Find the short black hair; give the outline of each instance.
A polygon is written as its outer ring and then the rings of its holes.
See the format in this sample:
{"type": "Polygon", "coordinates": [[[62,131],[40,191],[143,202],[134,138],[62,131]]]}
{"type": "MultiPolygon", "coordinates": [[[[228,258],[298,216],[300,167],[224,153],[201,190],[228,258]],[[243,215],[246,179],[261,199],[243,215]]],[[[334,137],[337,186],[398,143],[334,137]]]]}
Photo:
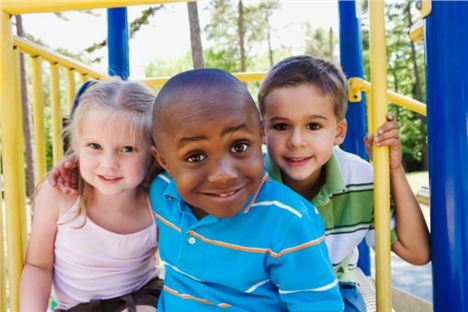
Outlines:
{"type": "Polygon", "coordinates": [[[177,104],[189,101],[200,101],[209,103],[213,101],[222,102],[222,99],[209,98],[215,92],[224,91],[225,96],[237,96],[247,103],[251,112],[257,115],[260,121],[259,113],[254,101],[245,85],[233,75],[226,71],[212,68],[189,70],[178,74],[169,79],[166,84],[162,87],[155,100],[153,111],[153,139],[156,144],[157,135],[164,133],[164,123],[167,123],[170,115],[165,113],[168,108],[177,104]]]}

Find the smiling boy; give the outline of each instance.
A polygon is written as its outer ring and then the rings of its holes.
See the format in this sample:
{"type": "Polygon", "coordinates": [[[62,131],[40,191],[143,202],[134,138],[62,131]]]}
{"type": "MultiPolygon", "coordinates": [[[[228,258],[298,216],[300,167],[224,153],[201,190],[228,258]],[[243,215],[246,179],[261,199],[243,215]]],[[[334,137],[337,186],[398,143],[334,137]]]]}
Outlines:
{"type": "MultiPolygon", "coordinates": [[[[345,311],[366,311],[365,303],[357,287],[356,266],[359,254],[356,246],[365,238],[372,247],[374,238],[373,168],[369,163],[355,155],[345,152],[338,147],[345,139],[347,124],[345,117],[347,102],[347,83],[342,71],[329,62],[307,55],[288,57],[281,61],[271,69],[262,83],[259,93],[259,105],[263,120],[263,128],[268,152],[267,169],[276,180],[283,182],[312,203],[320,212],[325,224],[326,232],[326,242],[339,282],[345,305],[345,311]]],[[[386,123],[380,127],[376,137],[368,136],[365,141],[368,151],[374,142],[378,146],[390,146],[390,173],[392,197],[394,201],[395,215],[392,216],[392,250],[403,259],[413,264],[426,264],[430,259],[429,233],[420,208],[406,178],[402,163],[401,144],[399,138],[398,126],[393,116],[389,115],[386,123]]]]}
{"type": "Polygon", "coordinates": [[[273,180],[264,172],[261,148],[262,141],[259,115],[252,98],[243,84],[227,72],[213,69],[187,71],[171,78],[157,96],[153,117],[155,149],[155,157],[166,172],[158,176],[151,186],[150,199],[160,230],[160,254],[166,268],[165,283],[158,307],[158,311],[209,311],[227,307],[229,311],[342,311],[343,305],[325,245],[322,220],[314,206],[288,188],[273,180]]]}

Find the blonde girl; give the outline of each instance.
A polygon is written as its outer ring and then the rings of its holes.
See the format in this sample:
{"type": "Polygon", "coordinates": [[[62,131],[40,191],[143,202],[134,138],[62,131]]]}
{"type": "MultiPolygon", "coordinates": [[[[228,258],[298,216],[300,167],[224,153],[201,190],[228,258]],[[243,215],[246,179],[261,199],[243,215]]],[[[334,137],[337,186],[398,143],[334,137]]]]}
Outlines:
{"type": "Polygon", "coordinates": [[[148,201],[148,183],[154,175],[151,171],[153,162],[150,151],[152,123],[151,119],[154,97],[148,88],[138,83],[113,80],[92,84],[80,97],[72,119],[66,130],[67,138],[70,142],[70,151],[79,161],[79,195],[65,195],[45,181],[41,186],[34,200],[34,218],[20,285],[20,306],[22,311],[46,311],[52,287],[58,304],[57,311],[156,311],[156,305],[162,283],[158,278],[159,272],[155,262],[155,253],[157,249],[157,230],[148,201]]]}

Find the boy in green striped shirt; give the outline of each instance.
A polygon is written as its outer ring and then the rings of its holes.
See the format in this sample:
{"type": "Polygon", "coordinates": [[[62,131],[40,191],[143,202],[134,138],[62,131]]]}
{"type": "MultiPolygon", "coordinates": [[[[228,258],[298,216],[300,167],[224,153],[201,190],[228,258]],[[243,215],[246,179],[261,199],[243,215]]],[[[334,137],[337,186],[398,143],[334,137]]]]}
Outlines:
{"type": "MultiPolygon", "coordinates": [[[[326,226],[326,242],[345,303],[345,311],[365,311],[364,301],[357,287],[355,272],[358,256],[357,246],[364,237],[369,245],[374,246],[373,168],[369,163],[355,155],[343,151],[337,146],[343,142],[346,134],[347,126],[345,115],[347,104],[347,83],[343,74],[336,66],[323,60],[304,55],[286,58],[271,69],[262,83],[259,93],[259,105],[263,121],[264,141],[268,150],[266,165],[271,176],[287,185],[313,203],[320,212],[326,226]]],[[[420,265],[430,262],[429,233],[419,205],[409,185],[401,162],[402,156],[398,127],[394,117],[389,114],[386,123],[379,128],[377,136],[368,135],[365,139],[366,148],[369,152],[373,143],[379,146],[390,146],[390,166],[391,192],[394,204],[391,223],[392,231],[392,251],[409,263],[420,265]]]]}

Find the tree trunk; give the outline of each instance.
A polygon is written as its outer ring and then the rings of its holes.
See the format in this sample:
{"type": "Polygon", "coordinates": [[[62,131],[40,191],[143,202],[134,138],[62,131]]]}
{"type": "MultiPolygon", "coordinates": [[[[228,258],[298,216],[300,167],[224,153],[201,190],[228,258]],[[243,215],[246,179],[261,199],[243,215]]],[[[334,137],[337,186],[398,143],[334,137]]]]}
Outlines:
{"type": "Polygon", "coordinates": [[[271,31],[269,21],[269,20],[268,16],[266,20],[267,24],[267,37],[268,51],[270,66],[271,67],[273,66],[274,62],[273,52],[271,44],[271,31]]]}
{"type": "MultiPolygon", "coordinates": [[[[27,86],[25,68],[24,55],[20,52],[20,69],[21,89],[22,103],[23,117],[22,115],[23,123],[23,129],[25,141],[25,148],[27,165],[27,169],[26,174],[27,178],[26,183],[27,183],[27,187],[26,191],[28,196],[33,196],[36,183],[34,173],[34,165],[33,154],[32,145],[33,147],[31,125],[32,123],[30,107],[28,104],[27,86]]],[[[16,15],[16,23],[17,35],[20,37],[24,37],[24,31],[22,23],[22,19],[21,15],[16,15]]]]}
{"type": "Polygon", "coordinates": [[[334,28],[330,27],[329,32],[329,54],[330,62],[333,62],[334,64],[334,44],[333,40],[334,38],[333,33],[333,29],[334,28]]]}
{"type": "MultiPolygon", "coordinates": [[[[421,83],[418,64],[417,61],[416,51],[414,43],[411,39],[410,42],[411,53],[411,57],[413,65],[413,69],[415,78],[415,96],[418,101],[423,102],[424,100],[422,93],[421,83]]],[[[428,170],[428,153],[427,142],[424,142],[423,147],[424,145],[423,156],[423,170],[428,170]]],[[[412,1],[405,7],[405,12],[407,17],[408,25],[409,29],[412,25],[411,8],[412,1]]],[[[422,125],[426,125],[426,119],[423,115],[419,115],[420,120],[422,125]]]]}
{"type": "Polygon", "coordinates": [[[243,4],[242,0],[239,0],[238,9],[238,28],[239,38],[240,58],[240,67],[241,72],[245,72],[246,70],[245,48],[245,44],[244,42],[245,38],[244,27],[244,13],[243,4]]]}
{"type": "Polygon", "coordinates": [[[197,2],[187,2],[188,14],[189,18],[190,30],[192,58],[193,62],[193,67],[196,69],[205,67],[204,66],[203,50],[202,46],[200,28],[197,2]]]}

